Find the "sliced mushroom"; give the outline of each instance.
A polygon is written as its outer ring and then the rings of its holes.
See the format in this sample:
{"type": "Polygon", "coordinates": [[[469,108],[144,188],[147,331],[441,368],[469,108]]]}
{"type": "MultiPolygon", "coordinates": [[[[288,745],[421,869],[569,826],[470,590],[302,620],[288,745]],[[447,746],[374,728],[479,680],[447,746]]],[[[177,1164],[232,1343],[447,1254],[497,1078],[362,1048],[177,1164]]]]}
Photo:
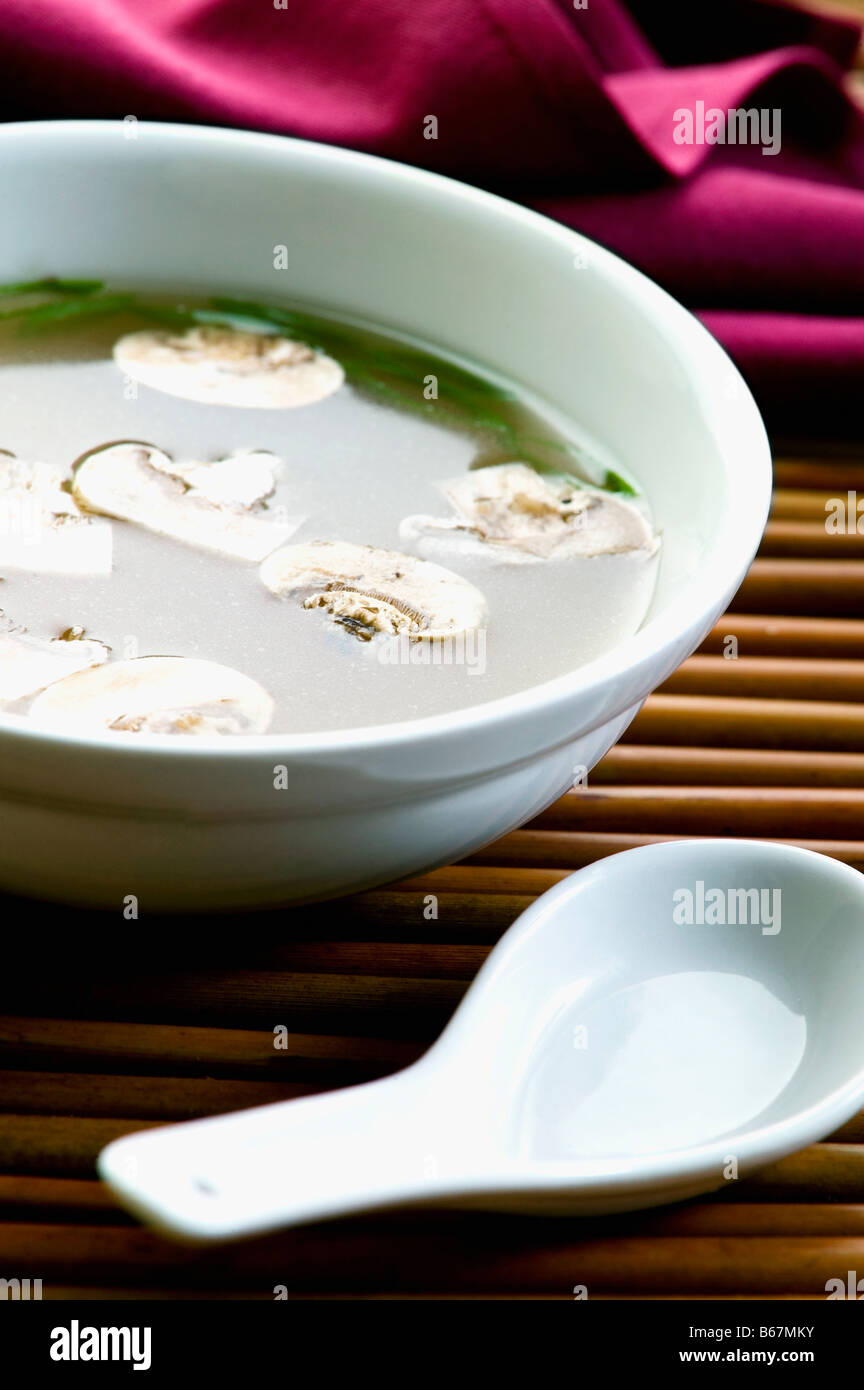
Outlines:
{"type": "Polygon", "coordinates": [[[112,530],[110,522],[81,512],[61,471],[46,464],[26,462],[0,450],[0,569],[59,574],[109,575],[112,568],[112,530]]]}
{"type": "Polygon", "coordinates": [[[278,597],[298,597],[306,609],[322,608],[357,638],[368,642],[376,633],[406,635],[412,639],[443,639],[484,626],[488,610],[484,596],[474,585],[448,569],[396,551],[338,541],[314,541],[282,548],[266,558],[259,571],[263,584],[278,597]]]}
{"type": "Polygon", "coordinates": [[[197,495],[202,496],[215,505],[242,510],[254,508],[272,495],[282,470],[281,460],[270,451],[246,451],[212,462],[177,463],[155,450],[151,457],[151,466],[168,475],[179,479],[197,495]]]}
{"type": "Polygon", "coordinates": [[[272,718],[274,706],[271,697],[257,682],[233,669],[209,661],[178,657],[144,657],[115,663],[73,675],[48,688],[31,704],[31,716],[50,726],[76,732],[115,731],[199,735],[256,734],[266,730],[272,718]]]}
{"type": "Polygon", "coordinates": [[[543,475],[522,462],[483,467],[440,485],[455,514],[451,519],[411,515],[400,524],[401,539],[424,554],[445,555],[467,550],[476,554],[485,550],[512,561],[599,555],[638,551],[655,552],[658,542],[641,510],[620,498],[592,488],[575,486],[560,475],[543,475]]]}
{"type": "Polygon", "coordinates": [[[35,637],[0,614],[0,706],[8,705],[32,695],[74,673],[99,665],[107,660],[110,650],[104,643],[84,637],[82,628],[70,628],[60,637],[49,640],[35,637]]]}
{"type": "Polygon", "coordinates": [[[157,533],[188,544],[249,561],[259,561],[293,535],[301,519],[283,523],[266,520],[261,509],[262,500],[273,492],[281,464],[275,456],[261,451],[248,451],[212,463],[196,462],[178,464],[154,445],[136,441],[121,441],[93,450],[76,463],[73,476],[73,491],[76,502],[90,510],[135,523],[157,533]]]}
{"type": "Polygon", "coordinates": [[[124,374],[155,390],[197,402],[249,408],[288,408],[316,402],[335,392],[344,383],[344,370],[336,361],[301,342],[275,334],[244,331],[228,326],[206,325],[175,333],[168,331],[139,331],[124,336],[114,345],[114,361],[124,374]]]}

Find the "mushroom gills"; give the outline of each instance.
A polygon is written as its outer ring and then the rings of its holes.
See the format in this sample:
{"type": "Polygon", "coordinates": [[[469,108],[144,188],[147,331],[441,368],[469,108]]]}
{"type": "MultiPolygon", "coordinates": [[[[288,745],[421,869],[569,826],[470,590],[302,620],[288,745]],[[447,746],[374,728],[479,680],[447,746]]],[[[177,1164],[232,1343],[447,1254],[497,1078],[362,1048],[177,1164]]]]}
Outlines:
{"type": "Polygon", "coordinates": [[[83,513],[69,490],[69,483],[61,471],[47,464],[26,462],[5,451],[0,451],[0,569],[35,573],[107,576],[112,571],[112,529],[110,521],[83,513]]]}
{"type": "Polygon", "coordinates": [[[633,504],[595,488],[577,485],[562,475],[543,475],[524,463],[508,463],[481,468],[439,485],[455,514],[444,518],[421,515],[405,517],[400,525],[400,539],[423,554],[486,553],[511,562],[596,556],[641,551],[652,556],[660,545],[645,515],[633,504]]]}
{"type": "Polygon", "coordinates": [[[13,623],[0,612],[0,706],[7,706],[31,696],[74,673],[98,666],[107,661],[111,650],[104,643],[84,637],[82,628],[69,628],[62,636],[52,639],[40,639],[13,623]]]}
{"type": "Polygon", "coordinates": [[[30,715],[43,724],[77,733],[105,731],[209,736],[264,733],[272,720],[274,705],[269,693],[254,680],[233,669],[214,662],[182,657],[140,657],[73,674],[45,690],[31,705],[30,715]]]}
{"type": "Polygon", "coordinates": [[[344,381],[344,371],[338,362],[306,344],[281,335],[247,331],[223,325],[203,325],[178,333],[162,330],[137,331],[121,337],[114,346],[114,360],[123,374],[156,391],[201,403],[264,409],[292,408],[317,402],[337,391],[344,381]]]}
{"type": "Polygon", "coordinates": [[[247,450],[213,462],[175,463],[165,451],[142,441],[121,441],[100,447],[83,456],[73,468],[73,498],[81,507],[139,525],[156,533],[206,550],[257,563],[293,535],[303,518],[272,522],[262,515],[263,503],[274,492],[282,462],[267,451],[247,450]]]}
{"type": "Polygon", "coordinates": [[[441,566],[397,551],[339,541],[317,541],[278,549],[263,562],[259,572],[263,583],[276,597],[297,597],[305,609],[324,609],[336,623],[361,640],[369,641],[377,634],[406,636],[412,640],[437,640],[484,627],[487,619],[487,602],[479,589],[461,576],[441,566]]]}

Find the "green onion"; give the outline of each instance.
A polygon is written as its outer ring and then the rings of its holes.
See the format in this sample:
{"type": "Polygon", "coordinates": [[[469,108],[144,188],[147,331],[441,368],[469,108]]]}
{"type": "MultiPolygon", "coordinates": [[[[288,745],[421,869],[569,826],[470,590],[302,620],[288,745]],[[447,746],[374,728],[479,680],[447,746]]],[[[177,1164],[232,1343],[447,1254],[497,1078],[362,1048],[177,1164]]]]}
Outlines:
{"type": "MultiPolygon", "coordinates": [[[[22,319],[22,331],[31,331],[47,324],[53,326],[58,324],[120,312],[134,307],[136,302],[134,295],[128,294],[58,301],[34,307],[24,312],[22,319]]],[[[13,312],[3,317],[17,317],[17,313],[13,312]]]]}
{"type": "Polygon", "coordinates": [[[633,497],[637,495],[637,490],[625,479],[616,471],[607,469],[602,487],[604,490],[621,495],[633,497]]]}
{"type": "Polygon", "coordinates": [[[47,277],[38,280],[9,283],[0,286],[0,296],[8,296],[33,293],[51,293],[85,295],[96,293],[104,288],[104,283],[100,280],[72,279],[62,279],[55,277],[47,277]]]}
{"type": "Polygon", "coordinates": [[[163,324],[167,327],[186,328],[195,326],[197,319],[194,311],[153,304],[134,302],[134,312],[144,318],[163,324]]]}

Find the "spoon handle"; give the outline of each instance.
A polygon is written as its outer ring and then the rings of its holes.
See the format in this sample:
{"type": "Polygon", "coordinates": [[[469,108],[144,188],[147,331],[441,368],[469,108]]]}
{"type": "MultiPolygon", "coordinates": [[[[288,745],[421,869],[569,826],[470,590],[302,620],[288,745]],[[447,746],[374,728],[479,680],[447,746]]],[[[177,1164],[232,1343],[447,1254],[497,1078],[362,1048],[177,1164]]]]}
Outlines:
{"type": "Polygon", "coordinates": [[[114,1142],[100,1154],[99,1173],[124,1203],[144,1219],[167,1232],[189,1240],[230,1239],[282,1226],[434,1194],[436,1169],[435,1120],[420,1069],[416,1065],[392,1077],[324,1095],[290,1101],[130,1135],[114,1142]]]}

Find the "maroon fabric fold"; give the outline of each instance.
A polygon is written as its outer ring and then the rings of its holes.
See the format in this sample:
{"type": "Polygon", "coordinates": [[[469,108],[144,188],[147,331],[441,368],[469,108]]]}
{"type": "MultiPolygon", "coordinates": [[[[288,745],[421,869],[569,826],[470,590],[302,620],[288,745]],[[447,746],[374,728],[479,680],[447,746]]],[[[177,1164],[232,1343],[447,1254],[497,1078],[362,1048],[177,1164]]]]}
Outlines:
{"type": "Polygon", "coordinates": [[[497,187],[601,241],[643,268],[696,310],[742,366],[772,424],[786,432],[862,436],[857,407],[864,360],[864,121],[843,86],[860,38],[858,25],[774,0],[720,0],[708,9],[689,0],[589,0],[584,10],[569,0],[256,0],[43,0],[4,0],[0,12],[0,117],[7,120],[60,116],[156,118],[246,126],[358,147],[497,187]],[[695,117],[712,109],[780,112],[780,150],[764,154],[762,144],[712,144],[695,117]],[[683,141],[681,111],[694,113],[695,138],[683,141]]]}

